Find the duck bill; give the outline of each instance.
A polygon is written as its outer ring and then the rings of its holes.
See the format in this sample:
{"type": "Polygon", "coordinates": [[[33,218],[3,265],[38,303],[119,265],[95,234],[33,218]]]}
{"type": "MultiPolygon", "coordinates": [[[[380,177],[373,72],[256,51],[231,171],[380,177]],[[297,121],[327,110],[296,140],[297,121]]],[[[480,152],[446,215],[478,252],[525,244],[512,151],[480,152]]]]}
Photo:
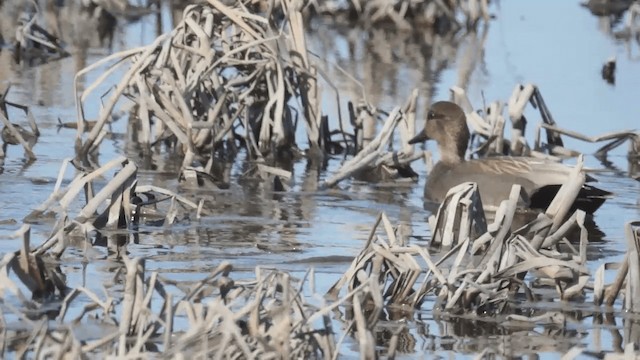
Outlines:
{"type": "Polygon", "coordinates": [[[420,133],[408,141],[408,144],[413,144],[420,143],[424,142],[429,139],[429,138],[425,132],[423,131],[420,132],[420,133]]]}

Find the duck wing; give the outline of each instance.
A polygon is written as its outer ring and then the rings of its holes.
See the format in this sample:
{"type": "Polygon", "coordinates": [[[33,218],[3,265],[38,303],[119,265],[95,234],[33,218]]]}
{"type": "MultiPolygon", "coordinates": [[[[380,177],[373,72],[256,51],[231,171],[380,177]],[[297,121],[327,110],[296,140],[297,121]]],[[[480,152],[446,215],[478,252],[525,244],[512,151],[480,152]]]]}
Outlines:
{"type": "MultiPolygon", "coordinates": [[[[526,157],[492,157],[482,159],[466,161],[458,164],[446,164],[439,162],[433,169],[425,186],[425,198],[435,202],[441,202],[450,188],[464,182],[477,182],[484,206],[498,206],[500,202],[508,198],[513,184],[520,184],[528,197],[523,205],[535,208],[546,209],[562,184],[566,183],[573,168],[564,164],[526,157]]],[[[583,196],[587,198],[591,195],[595,196],[597,201],[592,204],[590,199],[587,203],[589,210],[595,211],[604,202],[603,198],[608,192],[589,186],[590,192],[585,185],[579,197],[583,196]]],[[[587,177],[587,181],[594,181],[593,177],[587,177]]]]}
{"type": "MultiPolygon", "coordinates": [[[[473,182],[477,183],[484,206],[497,206],[503,200],[508,198],[513,184],[520,184],[528,195],[536,186],[536,182],[531,180],[535,169],[529,164],[516,158],[500,157],[466,161],[457,164],[437,163],[430,173],[425,188],[425,198],[435,202],[441,202],[450,188],[465,182],[473,182]]],[[[560,177],[561,174],[557,174],[552,177],[560,177]]]]}

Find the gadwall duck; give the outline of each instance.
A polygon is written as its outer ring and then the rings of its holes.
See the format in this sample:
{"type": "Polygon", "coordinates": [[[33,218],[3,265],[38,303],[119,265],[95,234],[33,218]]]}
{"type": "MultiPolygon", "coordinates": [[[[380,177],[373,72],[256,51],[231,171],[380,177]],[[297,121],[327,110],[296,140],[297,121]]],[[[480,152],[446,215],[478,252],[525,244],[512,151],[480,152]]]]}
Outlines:
{"type": "MultiPolygon", "coordinates": [[[[502,200],[508,199],[513,184],[520,184],[527,196],[522,205],[529,208],[545,210],[549,205],[562,184],[566,182],[571,171],[571,167],[558,163],[527,157],[491,157],[474,160],[464,160],[470,136],[464,111],[454,103],[446,101],[433,103],[429,110],[425,127],[419,134],[410,140],[409,145],[430,140],[436,140],[440,154],[440,160],[429,174],[425,189],[425,200],[439,203],[443,201],[449,188],[464,182],[477,182],[484,207],[494,207],[499,205],[502,200]]],[[[584,184],[573,207],[592,213],[600,207],[610,193],[592,186],[584,184]]],[[[587,176],[587,181],[594,181],[591,177],[587,176]]]]}

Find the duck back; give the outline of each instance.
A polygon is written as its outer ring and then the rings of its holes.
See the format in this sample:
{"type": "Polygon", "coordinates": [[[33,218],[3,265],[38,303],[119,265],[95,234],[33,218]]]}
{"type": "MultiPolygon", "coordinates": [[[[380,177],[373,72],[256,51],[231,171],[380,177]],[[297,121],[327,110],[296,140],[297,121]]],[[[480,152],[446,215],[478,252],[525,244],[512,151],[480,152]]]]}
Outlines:
{"type": "MultiPolygon", "coordinates": [[[[465,161],[455,164],[438,162],[429,175],[424,192],[425,199],[430,201],[439,203],[443,201],[449,188],[465,182],[476,182],[482,199],[484,207],[495,207],[508,198],[513,184],[520,184],[526,196],[521,199],[521,206],[545,210],[559,189],[569,178],[572,167],[562,164],[533,158],[521,157],[493,157],[481,159],[465,161]]],[[[582,209],[589,213],[594,212],[605,200],[609,192],[588,185],[584,185],[573,207],[582,209]]],[[[588,176],[587,181],[594,180],[588,176]]]]}

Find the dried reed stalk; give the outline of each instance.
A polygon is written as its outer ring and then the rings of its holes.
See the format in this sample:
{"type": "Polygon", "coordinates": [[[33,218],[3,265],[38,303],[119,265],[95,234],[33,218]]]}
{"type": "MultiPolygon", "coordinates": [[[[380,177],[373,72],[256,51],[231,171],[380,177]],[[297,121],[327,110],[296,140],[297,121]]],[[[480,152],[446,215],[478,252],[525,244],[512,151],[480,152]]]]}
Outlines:
{"type": "MultiPolygon", "coordinates": [[[[19,143],[23,147],[28,160],[32,161],[36,159],[36,157],[31,148],[31,146],[25,139],[23,135],[28,135],[29,133],[25,132],[25,130],[11,123],[5,115],[0,111],[0,120],[5,126],[2,132],[4,144],[11,143],[15,141],[6,141],[5,139],[9,137],[16,140],[15,143],[19,143]],[[9,133],[5,136],[5,131],[9,133]]],[[[4,150],[5,145],[3,145],[4,150]]]]}
{"type": "MultiPolygon", "coordinates": [[[[561,134],[580,140],[591,143],[596,143],[606,141],[610,141],[596,151],[596,156],[605,156],[610,151],[618,147],[628,141],[631,147],[639,136],[640,138],[640,133],[631,130],[611,132],[596,136],[587,136],[575,131],[560,128],[556,126],[543,123],[539,125],[537,132],[540,133],[540,129],[545,129],[548,131],[553,131],[554,133],[561,134]]],[[[559,147],[554,147],[553,149],[554,153],[566,154],[568,152],[559,147]]],[[[536,137],[535,148],[538,149],[542,147],[539,141],[539,136],[536,137]]],[[[569,154],[574,154],[576,152],[568,150],[569,154]]]]}

